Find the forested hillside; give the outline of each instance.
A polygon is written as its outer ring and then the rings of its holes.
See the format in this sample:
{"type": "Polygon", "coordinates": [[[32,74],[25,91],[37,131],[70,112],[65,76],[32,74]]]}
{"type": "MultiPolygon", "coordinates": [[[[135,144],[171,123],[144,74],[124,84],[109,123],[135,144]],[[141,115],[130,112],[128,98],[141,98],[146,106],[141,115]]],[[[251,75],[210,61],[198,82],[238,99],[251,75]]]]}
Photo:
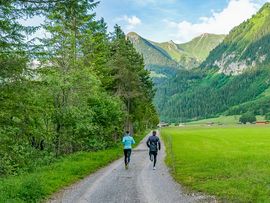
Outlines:
{"type": "Polygon", "coordinates": [[[24,171],[29,171],[40,165],[47,165],[63,155],[81,151],[94,151],[103,149],[113,146],[122,135],[125,128],[135,132],[140,132],[158,123],[158,117],[151,100],[154,96],[153,85],[148,71],[144,69],[144,61],[141,55],[137,53],[132,44],[121,30],[119,26],[115,26],[114,32],[109,35],[103,19],[96,19],[94,10],[98,3],[83,0],[51,1],[14,0],[1,2],[0,11],[0,66],[0,104],[1,108],[0,117],[0,176],[15,175],[24,171]],[[42,26],[47,36],[36,38],[30,41],[28,36],[37,31],[38,27],[26,27],[20,24],[19,19],[31,18],[37,14],[46,19],[42,26]]]}
{"type": "Polygon", "coordinates": [[[261,105],[247,105],[243,106],[244,103],[258,99],[270,86],[269,82],[270,73],[269,68],[261,68],[252,71],[248,71],[238,76],[229,77],[223,74],[214,74],[204,75],[200,72],[196,73],[189,73],[185,76],[179,74],[173,81],[168,81],[168,83],[163,85],[157,92],[156,99],[156,103],[161,114],[161,120],[173,122],[182,122],[195,119],[211,118],[221,114],[226,111],[229,111],[225,114],[234,115],[238,115],[250,111],[255,113],[258,115],[265,115],[270,112],[269,99],[263,100],[260,99],[261,105]],[[166,99],[160,99],[162,94],[166,94],[167,95],[166,99]]]}
{"type": "Polygon", "coordinates": [[[163,49],[157,46],[155,46],[155,44],[143,38],[137,34],[133,32],[132,32],[127,35],[128,37],[132,42],[138,51],[144,55],[146,65],[156,65],[172,67],[172,68],[177,66],[177,64],[172,58],[172,56],[163,49]]]}
{"type": "Polygon", "coordinates": [[[266,3],[259,11],[255,16],[238,26],[234,28],[221,44],[216,47],[200,67],[205,68],[217,68],[221,74],[222,73],[229,75],[231,74],[234,75],[240,74],[247,69],[262,66],[270,63],[270,57],[269,53],[270,47],[270,4],[266,3]]]}

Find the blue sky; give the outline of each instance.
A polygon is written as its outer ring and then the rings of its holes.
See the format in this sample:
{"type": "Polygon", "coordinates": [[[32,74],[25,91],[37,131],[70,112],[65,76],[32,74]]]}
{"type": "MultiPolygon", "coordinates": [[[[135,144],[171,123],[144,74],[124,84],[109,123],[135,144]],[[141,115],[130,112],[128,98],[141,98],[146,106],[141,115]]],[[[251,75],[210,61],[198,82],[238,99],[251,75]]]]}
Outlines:
{"type": "MultiPolygon", "coordinates": [[[[177,43],[187,42],[203,33],[228,34],[231,29],[250,17],[258,11],[265,2],[270,2],[270,0],[99,0],[100,4],[95,10],[98,18],[104,17],[105,21],[108,25],[108,31],[112,31],[115,24],[119,24],[126,33],[133,31],[136,32],[143,37],[158,42],[162,42],[172,40],[177,43]]],[[[32,25],[37,26],[44,22],[42,17],[34,17],[33,19],[23,20],[21,22],[26,25],[32,25]]],[[[41,29],[29,38],[40,36],[44,36],[45,32],[41,29]]]]}
{"type": "Polygon", "coordinates": [[[202,33],[207,33],[226,34],[234,27],[253,15],[266,2],[270,0],[101,0],[100,4],[96,10],[97,17],[104,17],[109,29],[110,32],[115,24],[119,24],[126,33],[132,31],[136,32],[145,38],[160,42],[172,40],[179,43],[188,41],[202,33]]]}

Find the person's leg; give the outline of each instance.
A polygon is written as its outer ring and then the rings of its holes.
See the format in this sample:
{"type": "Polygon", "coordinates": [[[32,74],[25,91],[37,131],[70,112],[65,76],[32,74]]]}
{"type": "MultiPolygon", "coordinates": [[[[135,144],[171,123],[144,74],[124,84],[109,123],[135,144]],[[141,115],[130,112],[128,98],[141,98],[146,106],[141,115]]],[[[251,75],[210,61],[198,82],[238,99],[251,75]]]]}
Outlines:
{"type": "Polygon", "coordinates": [[[153,167],[154,165],[154,168],[156,164],[157,152],[155,152],[153,153],[154,159],[153,167]]]}
{"type": "Polygon", "coordinates": [[[130,148],[127,152],[127,162],[129,165],[131,153],[131,149],[130,148]]]}
{"type": "Polygon", "coordinates": [[[128,161],[128,155],[127,151],[128,153],[127,149],[124,149],[124,157],[125,165],[127,165],[128,161]]]}
{"type": "Polygon", "coordinates": [[[151,161],[153,161],[153,156],[151,151],[149,151],[150,162],[151,161]]]}

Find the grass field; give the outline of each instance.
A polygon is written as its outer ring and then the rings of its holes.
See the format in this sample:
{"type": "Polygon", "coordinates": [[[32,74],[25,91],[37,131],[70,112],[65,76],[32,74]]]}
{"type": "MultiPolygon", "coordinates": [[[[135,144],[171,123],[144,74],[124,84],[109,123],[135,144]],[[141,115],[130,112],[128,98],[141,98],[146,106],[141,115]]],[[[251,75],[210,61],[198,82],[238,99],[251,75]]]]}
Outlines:
{"type": "MultiPolygon", "coordinates": [[[[220,123],[223,124],[229,125],[231,124],[235,124],[239,123],[239,121],[240,115],[237,115],[233,116],[222,116],[214,118],[205,119],[196,121],[191,121],[193,122],[186,123],[187,125],[200,124],[205,124],[211,122],[215,123],[216,124],[220,123]]],[[[256,116],[257,121],[265,121],[265,120],[264,116],[256,116]]]]}
{"type": "MultiPolygon", "coordinates": [[[[13,176],[5,178],[0,178],[0,203],[14,203],[21,202],[19,203],[28,202],[40,202],[48,197],[62,188],[71,184],[79,180],[92,173],[116,159],[121,157],[123,152],[121,144],[119,144],[119,147],[114,148],[100,151],[96,152],[80,152],[61,158],[57,161],[51,165],[38,168],[32,173],[28,173],[22,174],[18,176],[13,176]]],[[[136,145],[145,137],[146,132],[135,137],[136,145]]]]}
{"type": "Polygon", "coordinates": [[[210,195],[214,195],[223,202],[270,202],[270,127],[264,126],[254,126],[244,127],[203,127],[165,128],[160,131],[167,147],[167,157],[166,161],[172,170],[172,174],[176,180],[191,190],[205,193],[210,195]]]}

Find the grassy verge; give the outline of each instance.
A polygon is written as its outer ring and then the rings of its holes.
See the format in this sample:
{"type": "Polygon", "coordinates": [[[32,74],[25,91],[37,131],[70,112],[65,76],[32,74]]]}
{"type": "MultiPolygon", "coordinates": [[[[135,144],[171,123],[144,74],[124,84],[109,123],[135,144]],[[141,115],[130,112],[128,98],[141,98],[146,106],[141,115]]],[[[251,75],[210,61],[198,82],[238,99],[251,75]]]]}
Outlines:
{"type": "MultiPolygon", "coordinates": [[[[97,152],[80,152],[61,158],[54,163],[48,166],[41,167],[37,169],[32,173],[0,179],[0,202],[38,202],[48,197],[62,188],[71,184],[77,181],[94,172],[100,168],[104,166],[122,156],[122,146],[119,145],[119,147],[97,152]]],[[[144,133],[134,137],[137,144],[141,141],[146,134],[144,133]]]]}
{"type": "Polygon", "coordinates": [[[161,133],[168,150],[166,161],[172,171],[174,178],[189,189],[209,194],[214,195],[222,201],[227,202],[270,202],[270,128],[266,126],[257,127],[255,126],[248,127],[208,128],[195,128],[191,127],[183,128],[170,128],[162,129],[161,133]]]}

